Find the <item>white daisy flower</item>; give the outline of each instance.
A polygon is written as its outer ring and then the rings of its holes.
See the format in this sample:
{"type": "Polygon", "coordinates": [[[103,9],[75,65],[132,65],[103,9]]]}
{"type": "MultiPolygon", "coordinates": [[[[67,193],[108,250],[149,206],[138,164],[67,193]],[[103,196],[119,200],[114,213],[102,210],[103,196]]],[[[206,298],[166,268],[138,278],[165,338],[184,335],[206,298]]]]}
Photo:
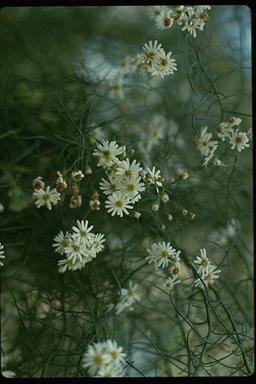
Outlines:
{"type": "Polygon", "coordinates": [[[116,341],[108,340],[105,343],[105,350],[106,354],[109,354],[111,359],[111,362],[116,363],[125,362],[126,355],[127,354],[123,352],[123,347],[118,346],[116,341]]]}
{"type": "Polygon", "coordinates": [[[65,253],[68,260],[71,260],[74,265],[77,260],[79,260],[81,263],[84,257],[88,256],[88,250],[87,250],[85,245],[84,242],[81,241],[81,238],[72,238],[69,245],[65,248],[65,253]]]}
{"type": "Polygon", "coordinates": [[[93,155],[97,157],[98,157],[98,166],[106,166],[108,167],[112,165],[118,160],[117,156],[121,154],[123,150],[123,148],[118,146],[115,141],[111,141],[111,142],[103,140],[102,143],[97,145],[97,149],[94,150],[93,155]]]}
{"type": "Polygon", "coordinates": [[[89,224],[87,220],[86,221],[82,220],[81,221],[77,220],[77,222],[76,220],[77,226],[73,226],[72,229],[75,232],[72,234],[72,238],[74,239],[78,239],[83,238],[81,239],[86,239],[91,236],[90,232],[93,228],[93,226],[92,225],[88,227],[88,223],[89,224]]]}
{"type": "Polygon", "coordinates": [[[98,342],[88,346],[88,348],[84,355],[82,360],[82,364],[83,368],[87,368],[90,375],[90,376],[94,376],[97,372],[98,370],[102,368],[108,363],[112,360],[111,359],[110,355],[106,353],[105,348],[105,343],[98,342]]]}
{"type": "Polygon", "coordinates": [[[198,143],[197,147],[203,156],[208,156],[214,147],[217,147],[218,142],[216,140],[212,140],[211,142],[212,134],[207,132],[208,128],[206,125],[205,127],[201,127],[201,131],[200,136],[198,139],[198,143]]]}
{"type": "Polygon", "coordinates": [[[120,176],[124,176],[130,179],[133,179],[137,177],[142,170],[140,163],[136,163],[136,160],[133,160],[131,164],[130,161],[127,157],[126,159],[120,162],[117,169],[116,174],[120,176]]]}
{"type": "Polygon", "coordinates": [[[178,279],[178,276],[174,276],[176,277],[168,277],[163,283],[163,287],[164,289],[168,289],[170,291],[173,289],[174,285],[175,285],[181,282],[182,281],[178,279]]]}
{"type": "Polygon", "coordinates": [[[96,250],[96,254],[97,253],[101,252],[104,248],[104,247],[103,243],[107,240],[104,238],[104,234],[98,233],[97,233],[93,239],[92,241],[94,249],[96,250]]]}
{"type": "Polygon", "coordinates": [[[134,203],[138,201],[141,197],[140,192],[143,192],[145,189],[144,183],[141,182],[139,177],[135,179],[126,179],[121,182],[123,183],[120,183],[120,190],[125,193],[126,193],[128,197],[130,197],[131,202],[134,203]]]}
{"type": "Polygon", "coordinates": [[[142,49],[144,52],[142,56],[143,60],[146,64],[151,64],[155,58],[156,58],[159,53],[161,48],[161,43],[160,45],[156,39],[153,44],[152,40],[151,42],[150,40],[149,43],[145,43],[142,49]]]}
{"type": "Polygon", "coordinates": [[[230,140],[229,143],[231,144],[231,148],[232,150],[237,149],[238,152],[240,152],[244,149],[250,146],[248,145],[249,140],[245,132],[242,132],[237,129],[236,130],[231,132],[230,140]]]}
{"type": "Polygon", "coordinates": [[[148,69],[152,76],[158,76],[158,75],[162,78],[165,76],[169,76],[170,74],[174,74],[174,71],[178,70],[177,69],[177,67],[175,59],[171,58],[172,54],[172,52],[171,51],[166,54],[164,50],[162,48],[158,53],[154,59],[152,63],[152,66],[148,69]]]}
{"type": "Polygon", "coordinates": [[[216,129],[217,135],[222,141],[225,141],[225,139],[230,137],[230,133],[232,129],[231,128],[230,124],[229,124],[226,122],[221,122],[216,129]]]}
{"type": "Polygon", "coordinates": [[[159,15],[156,16],[155,19],[156,24],[159,29],[168,29],[172,27],[174,20],[173,15],[173,11],[170,9],[165,9],[160,11],[159,15]]]}
{"type": "Polygon", "coordinates": [[[150,263],[154,263],[155,267],[157,268],[161,267],[165,268],[166,267],[171,263],[179,262],[180,260],[179,256],[180,252],[181,251],[178,251],[170,245],[170,242],[158,242],[160,243],[155,243],[151,245],[151,247],[147,249],[148,255],[145,259],[150,263]]]}
{"type": "Polygon", "coordinates": [[[103,192],[105,195],[109,195],[115,192],[119,191],[120,187],[120,178],[118,177],[113,176],[109,175],[108,178],[110,180],[105,180],[103,177],[100,183],[99,182],[100,187],[99,187],[103,192]]]}
{"type": "Polygon", "coordinates": [[[140,300],[140,296],[138,292],[138,284],[134,283],[130,280],[129,283],[128,289],[124,288],[121,289],[121,295],[120,300],[117,304],[116,306],[116,310],[117,314],[119,314],[124,310],[127,308],[131,309],[130,310],[134,309],[132,307],[135,302],[140,300]]]}
{"type": "Polygon", "coordinates": [[[207,271],[208,272],[203,272],[200,278],[196,279],[194,283],[195,286],[204,289],[206,285],[207,288],[209,284],[213,284],[215,280],[219,278],[219,274],[221,273],[221,270],[217,269],[218,267],[215,265],[210,265],[207,271]]]}
{"type": "Polygon", "coordinates": [[[207,257],[206,253],[206,249],[204,248],[199,250],[201,251],[200,252],[201,256],[197,256],[195,260],[193,262],[199,266],[199,267],[197,270],[197,272],[198,274],[207,273],[209,269],[210,264],[211,265],[210,261],[207,257]]]}
{"type": "Polygon", "coordinates": [[[134,208],[130,204],[131,202],[129,196],[121,192],[114,192],[113,194],[108,196],[108,198],[105,203],[105,207],[106,207],[108,214],[109,212],[113,216],[116,214],[121,217],[123,217],[123,213],[124,213],[129,216],[129,213],[127,209],[131,209],[134,208]]]}
{"type": "Polygon", "coordinates": [[[41,188],[33,192],[33,198],[38,209],[39,207],[45,206],[50,210],[52,209],[52,205],[56,205],[59,200],[61,199],[60,194],[55,188],[51,190],[49,185],[48,187],[47,185],[46,190],[45,190],[41,188]]]}
{"type": "Polygon", "coordinates": [[[157,186],[156,187],[157,193],[159,193],[159,191],[158,186],[162,187],[162,183],[164,180],[165,179],[161,176],[160,175],[160,170],[156,170],[155,166],[154,165],[152,169],[148,168],[147,171],[148,175],[149,173],[149,177],[147,179],[149,183],[149,184],[157,186]]]}
{"type": "Polygon", "coordinates": [[[71,234],[68,232],[67,231],[64,235],[63,231],[60,231],[59,234],[54,237],[54,239],[55,243],[51,246],[55,247],[55,252],[59,253],[59,254],[63,255],[65,252],[66,247],[70,245],[71,238],[71,234]]]}
{"type": "Polygon", "coordinates": [[[125,371],[123,367],[119,364],[108,364],[110,365],[105,365],[101,367],[98,371],[97,375],[94,377],[124,377],[125,371]]]}
{"type": "MultiPolygon", "coordinates": [[[[1,259],[5,259],[4,248],[2,244],[0,242],[0,259],[1,259]]],[[[0,261],[0,266],[1,267],[5,265],[1,262],[1,260],[0,261]]]]}
{"type": "Polygon", "coordinates": [[[86,261],[83,257],[83,260],[81,261],[77,259],[74,264],[71,259],[67,259],[59,260],[58,263],[58,267],[59,267],[58,271],[61,273],[63,273],[67,271],[68,270],[72,270],[72,271],[83,268],[86,261]]]}

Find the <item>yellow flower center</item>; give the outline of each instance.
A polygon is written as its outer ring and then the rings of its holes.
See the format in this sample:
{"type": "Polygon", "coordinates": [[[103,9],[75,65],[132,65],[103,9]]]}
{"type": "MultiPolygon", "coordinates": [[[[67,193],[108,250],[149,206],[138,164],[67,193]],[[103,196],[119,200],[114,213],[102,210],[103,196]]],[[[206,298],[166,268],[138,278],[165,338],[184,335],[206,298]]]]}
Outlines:
{"type": "Polygon", "coordinates": [[[123,208],[124,204],[123,202],[119,200],[120,201],[118,201],[114,204],[116,204],[116,207],[121,208],[123,208]]]}
{"type": "Polygon", "coordinates": [[[119,358],[119,353],[116,351],[112,351],[111,354],[112,358],[116,360],[117,359],[119,358]]]}
{"type": "Polygon", "coordinates": [[[162,58],[160,61],[160,65],[161,67],[165,67],[167,64],[167,60],[162,58]]]}
{"type": "Polygon", "coordinates": [[[103,361],[102,356],[98,354],[97,353],[94,357],[94,363],[97,365],[101,365],[103,361]]]}
{"type": "Polygon", "coordinates": [[[127,189],[129,192],[133,192],[135,189],[135,188],[134,184],[129,184],[127,185],[127,189]]]}
{"type": "Polygon", "coordinates": [[[80,236],[83,237],[87,237],[88,233],[87,231],[80,231],[80,236]]]}
{"type": "Polygon", "coordinates": [[[165,257],[164,258],[169,256],[169,253],[166,251],[162,251],[161,253],[161,257],[165,257]]]}
{"type": "Polygon", "coordinates": [[[76,245],[74,247],[73,245],[73,250],[76,252],[80,252],[80,246],[76,245]]]}
{"type": "Polygon", "coordinates": [[[43,201],[44,200],[46,201],[50,199],[50,195],[49,194],[45,194],[43,197],[43,201]]]}
{"type": "Polygon", "coordinates": [[[110,151],[106,150],[108,151],[104,151],[103,153],[105,158],[109,160],[110,158],[111,160],[111,155],[110,151]]]}
{"type": "Polygon", "coordinates": [[[125,171],[125,176],[130,177],[132,176],[132,171],[130,169],[125,171]]]}

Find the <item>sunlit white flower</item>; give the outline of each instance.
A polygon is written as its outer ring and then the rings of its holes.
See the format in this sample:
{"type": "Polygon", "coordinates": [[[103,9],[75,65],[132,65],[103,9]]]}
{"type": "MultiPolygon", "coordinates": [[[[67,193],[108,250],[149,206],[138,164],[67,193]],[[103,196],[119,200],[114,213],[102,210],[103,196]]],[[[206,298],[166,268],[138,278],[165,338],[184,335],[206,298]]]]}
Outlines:
{"type": "Polygon", "coordinates": [[[107,340],[105,343],[105,352],[110,355],[111,361],[115,363],[125,362],[126,355],[127,354],[123,352],[123,347],[117,345],[117,342],[112,340],[107,340]]]}
{"type": "Polygon", "coordinates": [[[130,205],[131,201],[128,195],[121,192],[114,192],[113,194],[108,196],[108,198],[105,203],[106,209],[107,207],[107,212],[112,214],[110,215],[114,216],[116,214],[121,217],[123,217],[123,214],[129,215],[129,213],[127,209],[132,209],[132,205],[130,205]]]}
{"type": "Polygon", "coordinates": [[[89,256],[88,251],[86,247],[84,242],[81,241],[81,238],[71,238],[70,244],[66,247],[65,248],[65,252],[67,259],[72,261],[73,265],[77,260],[81,262],[82,262],[83,258],[83,257],[87,256],[88,257],[89,256]]]}
{"type": "Polygon", "coordinates": [[[33,198],[38,209],[39,207],[45,206],[50,210],[52,209],[52,205],[56,205],[61,198],[60,199],[60,194],[55,188],[51,190],[49,185],[48,187],[47,185],[46,190],[45,190],[41,188],[33,192],[33,198]]]}
{"type": "Polygon", "coordinates": [[[206,253],[206,249],[204,248],[199,250],[201,251],[200,252],[201,256],[197,256],[195,260],[193,262],[199,266],[198,270],[197,268],[197,273],[199,274],[203,273],[207,273],[209,269],[210,264],[211,265],[210,261],[207,257],[206,253]]]}
{"type": "Polygon", "coordinates": [[[120,189],[122,192],[127,194],[127,195],[133,203],[137,202],[141,197],[140,192],[143,192],[145,189],[144,182],[143,184],[140,180],[140,178],[132,179],[124,179],[120,185],[120,189]]]}
{"type": "Polygon", "coordinates": [[[72,229],[74,232],[72,236],[75,239],[81,239],[79,238],[85,239],[89,237],[90,237],[90,233],[93,228],[93,226],[88,226],[88,224],[89,224],[87,220],[86,221],[82,220],[81,221],[77,220],[76,222],[77,226],[73,226],[72,229]]]}
{"type": "Polygon", "coordinates": [[[9,378],[13,378],[17,375],[16,374],[14,371],[10,370],[2,370],[1,372],[4,377],[9,378]]]}
{"type": "Polygon", "coordinates": [[[107,180],[103,178],[99,184],[101,186],[99,187],[103,192],[103,193],[107,195],[111,194],[120,190],[120,178],[118,177],[109,175],[107,180]]]}
{"type": "Polygon", "coordinates": [[[127,157],[126,159],[120,162],[117,169],[116,174],[120,176],[124,176],[130,179],[133,179],[137,177],[142,169],[139,163],[136,162],[136,160],[133,160],[130,164],[130,161],[127,157]]]}
{"type": "Polygon", "coordinates": [[[250,146],[248,145],[249,140],[245,132],[242,132],[237,129],[236,130],[231,132],[230,141],[232,151],[233,149],[237,149],[238,152],[240,152],[244,149],[250,146]]]}
{"type": "Polygon", "coordinates": [[[118,160],[117,156],[121,154],[123,150],[122,147],[118,147],[118,146],[115,141],[111,141],[111,142],[103,140],[102,143],[97,145],[97,149],[94,150],[93,155],[97,157],[98,157],[98,161],[97,165],[100,166],[107,166],[107,167],[111,166],[114,162],[118,160]]]}
{"type": "Polygon", "coordinates": [[[82,360],[82,364],[83,368],[87,368],[90,375],[90,376],[94,376],[98,370],[106,365],[109,361],[110,363],[111,359],[110,355],[106,353],[105,348],[105,343],[98,342],[88,346],[88,348],[84,355],[82,360]]]}
{"type": "Polygon", "coordinates": [[[155,57],[153,61],[152,62],[152,66],[148,69],[152,76],[158,76],[158,75],[162,78],[169,75],[175,73],[173,72],[177,70],[177,67],[175,59],[171,58],[172,54],[172,52],[171,51],[166,54],[166,53],[162,48],[155,57]]]}
{"type": "Polygon", "coordinates": [[[181,282],[182,281],[178,279],[178,276],[174,276],[176,277],[168,277],[163,283],[163,288],[165,289],[169,289],[167,290],[171,291],[175,285],[181,282]]]}
{"type": "Polygon", "coordinates": [[[243,119],[233,116],[228,120],[227,124],[228,123],[232,129],[235,126],[239,126],[241,124],[242,120],[243,119]]]}
{"type": "MultiPolygon", "coordinates": [[[[5,258],[4,249],[4,247],[0,242],[0,259],[6,259],[5,258]]],[[[1,261],[1,260],[0,261],[0,267],[2,267],[4,265],[1,261]]]]}
{"type": "Polygon", "coordinates": [[[164,180],[165,179],[161,176],[160,175],[160,170],[156,170],[155,166],[154,165],[152,169],[148,168],[147,171],[147,172],[149,175],[147,179],[149,183],[149,184],[157,186],[156,187],[157,193],[159,193],[159,191],[158,186],[162,187],[162,183],[164,180]]]}
{"type": "Polygon", "coordinates": [[[96,257],[96,254],[100,252],[104,249],[104,245],[103,244],[106,240],[104,237],[104,235],[100,233],[97,234],[92,236],[89,240],[87,244],[87,247],[90,249],[92,257],[96,257]]]}
{"type": "Polygon", "coordinates": [[[206,125],[205,127],[201,127],[201,131],[200,136],[198,139],[198,144],[197,146],[199,150],[203,156],[208,156],[212,150],[212,149],[216,147],[218,143],[216,140],[212,140],[211,142],[212,134],[207,132],[208,128],[206,125]]]}
{"type": "Polygon", "coordinates": [[[55,252],[59,253],[59,254],[63,255],[65,252],[66,247],[70,245],[70,244],[71,239],[69,231],[64,234],[63,231],[60,231],[59,234],[54,237],[54,241],[55,243],[51,246],[55,247],[55,252]]]}
{"type": "Polygon", "coordinates": [[[67,259],[67,258],[58,261],[58,267],[59,267],[58,271],[61,273],[63,273],[67,271],[68,270],[74,271],[78,269],[82,269],[84,266],[86,262],[91,261],[88,259],[83,258],[82,261],[78,259],[76,259],[74,263],[73,263],[72,259],[67,259]]]}
{"type": "Polygon", "coordinates": [[[230,137],[230,133],[232,129],[231,128],[230,124],[229,124],[226,122],[221,122],[216,129],[217,135],[222,141],[225,141],[225,139],[230,137]]]}
{"type": "Polygon", "coordinates": [[[127,308],[131,309],[130,310],[134,308],[132,307],[135,302],[140,300],[140,295],[138,289],[138,284],[134,283],[130,280],[129,283],[128,289],[124,288],[121,289],[121,296],[119,301],[116,306],[116,311],[118,315],[120,313],[127,308]]]}
{"type": "Polygon", "coordinates": [[[155,267],[157,268],[161,267],[165,268],[171,263],[178,262],[180,261],[179,254],[181,253],[171,246],[170,242],[158,242],[160,243],[155,243],[151,245],[151,247],[147,249],[148,255],[145,259],[150,263],[154,263],[155,267]]]}
{"type": "Polygon", "coordinates": [[[195,286],[204,289],[206,285],[207,288],[209,284],[213,284],[215,280],[219,278],[219,274],[221,273],[221,270],[217,269],[218,267],[215,265],[210,265],[207,271],[208,272],[203,272],[200,277],[201,278],[196,279],[194,283],[195,286]]]}
{"type": "Polygon", "coordinates": [[[173,12],[170,8],[168,9],[162,9],[159,14],[155,17],[155,21],[158,28],[161,29],[168,29],[172,27],[174,20],[173,16],[173,12]]]}
{"type": "Polygon", "coordinates": [[[156,39],[153,44],[152,40],[151,42],[150,40],[149,43],[145,43],[142,49],[143,49],[144,53],[143,54],[143,60],[144,60],[146,64],[151,64],[152,62],[156,57],[160,51],[161,47],[161,45],[156,39]]]}
{"type": "Polygon", "coordinates": [[[123,367],[119,364],[110,364],[108,365],[106,364],[99,369],[97,375],[94,377],[124,377],[125,371],[123,367]]]}

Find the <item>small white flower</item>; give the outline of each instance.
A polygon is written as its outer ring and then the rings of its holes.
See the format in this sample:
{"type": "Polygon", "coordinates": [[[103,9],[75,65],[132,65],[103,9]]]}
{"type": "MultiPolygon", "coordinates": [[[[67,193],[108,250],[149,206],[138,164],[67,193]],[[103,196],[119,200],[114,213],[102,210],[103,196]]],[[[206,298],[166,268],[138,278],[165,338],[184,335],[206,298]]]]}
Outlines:
{"type": "Polygon", "coordinates": [[[198,139],[198,144],[197,146],[199,150],[203,156],[208,156],[214,148],[218,148],[217,147],[218,142],[216,140],[212,140],[211,142],[212,134],[207,132],[208,128],[206,125],[205,127],[201,127],[201,133],[199,138],[198,139]]]}
{"type": "Polygon", "coordinates": [[[108,178],[110,180],[107,180],[103,178],[99,184],[101,186],[99,187],[103,192],[104,194],[109,195],[120,190],[120,178],[118,177],[113,176],[109,175],[108,178]]]}
{"type": "Polygon", "coordinates": [[[123,352],[123,348],[119,346],[118,346],[116,341],[108,340],[105,343],[105,352],[110,355],[111,362],[117,363],[124,362],[125,362],[126,355],[127,354],[123,352]]]}
{"type": "Polygon", "coordinates": [[[181,253],[171,246],[170,242],[160,242],[158,243],[154,243],[151,247],[147,249],[148,255],[145,259],[150,263],[154,263],[156,269],[157,268],[161,267],[165,268],[171,263],[178,262],[180,261],[179,254],[181,253]]]}
{"type": "Polygon", "coordinates": [[[173,11],[170,9],[162,9],[159,14],[155,17],[155,21],[158,28],[163,30],[164,29],[168,29],[172,27],[174,20],[173,15],[173,11]]]}
{"type": "Polygon", "coordinates": [[[152,62],[152,66],[148,69],[152,76],[158,76],[158,75],[162,78],[165,76],[169,76],[170,74],[174,74],[174,71],[178,70],[177,69],[177,67],[175,59],[171,58],[172,54],[172,52],[171,51],[166,54],[164,50],[162,49],[161,49],[156,56],[152,62]]]}
{"type": "Polygon", "coordinates": [[[108,167],[112,165],[118,160],[117,156],[121,154],[123,150],[122,148],[117,145],[115,141],[111,141],[111,142],[103,140],[102,143],[97,145],[97,149],[94,150],[93,155],[97,157],[98,157],[98,166],[106,166],[108,167]]]}
{"type": "Polygon", "coordinates": [[[178,276],[174,276],[176,277],[169,277],[165,280],[163,284],[163,288],[168,289],[170,292],[173,289],[174,285],[175,285],[181,282],[182,281],[178,279],[178,276]]]}
{"type": "Polygon", "coordinates": [[[221,270],[217,269],[218,267],[215,265],[210,265],[207,271],[208,272],[203,272],[200,277],[201,278],[196,279],[194,283],[195,286],[204,289],[206,285],[207,288],[209,284],[213,284],[215,280],[219,278],[219,274],[221,273],[221,270]]]}
{"type": "Polygon", "coordinates": [[[120,176],[124,176],[130,179],[132,179],[137,178],[142,169],[139,163],[136,163],[136,160],[133,160],[130,164],[130,161],[127,157],[126,159],[120,162],[117,169],[116,174],[120,176]]]}
{"type": "Polygon", "coordinates": [[[109,212],[113,216],[116,214],[121,217],[123,217],[123,214],[129,215],[129,213],[127,209],[132,209],[132,205],[130,205],[131,202],[129,196],[121,192],[114,192],[113,194],[108,196],[108,198],[105,203],[105,207],[106,207],[108,214],[109,212]]]}
{"type": "Polygon", "coordinates": [[[239,118],[233,116],[228,120],[227,124],[228,123],[231,128],[233,128],[235,126],[239,126],[241,124],[242,120],[243,119],[239,118]]]}
{"type": "Polygon", "coordinates": [[[96,254],[100,252],[104,249],[104,245],[102,244],[107,240],[104,238],[104,234],[99,233],[92,237],[91,242],[91,246],[93,250],[96,254]]]}
{"type": "Polygon", "coordinates": [[[148,168],[147,171],[147,172],[149,175],[148,180],[149,184],[157,186],[156,187],[157,193],[159,193],[159,191],[158,186],[162,187],[163,177],[160,176],[160,170],[156,170],[156,167],[155,169],[154,165],[152,169],[148,168]]]}
{"type": "Polygon", "coordinates": [[[69,236],[71,236],[69,232],[66,232],[64,236],[64,234],[63,231],[60,231],[59,234],[54,237],[54,239],[55,243],[51,246],[55,247],[55,252],[59,253],[59,254],[63,255],[65,252],[66,247],[70,245],[71,237],[69,236]]]}
{"type": "Polygon", "coordinates": [[[194,263],[198,265],[200,267],[197,270],[198,275],[199,274],[203,273],[207,273],[211,264],[209,260],[206,255],[206,249],[204,248],[199,250],[201,251],[200,252],[201,256],[197,256],[195,260],[194,259],[194,263]]]}
{"type": "Polygon", "coordinates": [[[58,261],[58,265],[59,269],[57,270],[61,273],[63,273],[67,270],[75,271],[75,270],[83,268],[86,262],[91,261],[88,259],[83,258],[82,262],[78,259],[76,259],[74,263],[73,263],[72,259],[66,259],[60,260],[58,261]]]}
{"type": "Polygon", "coordinates": [[[223,141],[225,141],[225,139],[230,137],[230,134],[232,130],[230,124],[229,124],[226,122],[221,122],[216,129],[217,133],[217,136],[223,141]]]}
{"type": "Polygon", "coordinates": [[[93,228],[93,226],[92,225],[88,227],[88,223],[89,224],[87,220],[86,221],[82,220],[81,221],[77,220],[76,223],[77,223],[77,227],[75,226],[71,227],[74,232],[74,234],[72,236],[73,239],[81,239],[79,238],[85,239],[91,236],[90,232],[93,228]]]}
{"type": "Polygon", "coordinates": [[[103,343],[97,342],[99,343],[94,343],[93,345],[89,345],[89,346],[86,352],[83,357],[82,364],[83,367],[88,369],[89,374],[92,376],[96,374],[97,370],[98,370],[106,365],[106,363],[110,362],[111,358],[109,354],[106,354],[105,349],[105,344],[103,343]]]}
{"type": "Polygon", "coordinates": [[[151,64],[158,54],[161,48],[161,43],[160,45],[156,39],[153,44],[152,40],[151,42],[150,40],[149,43],[145,43],[142,49],[143,49],[144,52],[142,57],[146,64],[151,64]]]}
{"type": "Polygon", "coordinates": [[[38,209],[39,207],[45,206],[50,210],[52,209],[52,205],[56,205],[57,203],[61,198],[60,199],[60,194],[55,188],[51,190],[50,187],[51,186],[47,186],[46,190],[45,190],[41,188],[33,192],[33,198],[38,209]]]}
{"type": "Polygon", "coordinates": [[[231,132],[230,142],[232,150],[237,149],[238,152],[240,152],[244,149],[250,146],[248,145],[249,140],[245,132],[242,132],[237,129],[236,130],[231,132]]]}
{"type": "Polygon", "coordinates": [[[82,262],[83,258],[84,257],[89,256],[88,254],[88,250],[87,250],[85,245],[84,242],[81,241],[81,238],[75,238],[77,239],[72,238],[69,245],[65,248],[65,252],[67,259],[72,261],[72,262],[74,265],[77,260],[81,262],[82,262]]]}
{"type": "MultiPolygon", "coordinates": [[[[0,259],[6,259],[5,258],[4,251],[4,248],[2,244],[0,242],[0,259]]],[[[1,261],[1,260],[0,261],[0,267],[2,267],[4,265],[1,261]]]]}
{"type": "Polygon", "coordinates": [[[127,195],[130,199],[132,203],[134,203],[138,201],[141,197],[140,193],[138,192],[143,192],[145,189],[144,183],[141,182],[139,177],[135,179],[126,179],[121,182],[123,183],[120,183],[120,190],[127,195]]]}
{"type": "Polygon", "coordinates": [[[40,176],[39,176],[33,180],[32,185],[34,189],[44,189],[45,185],[44,181],[43,183],[43,178],[40,176]]]}
{"type": "Polygon", "coordinates": [[[124,288],[121,289],[121,295],[120,300],[117,304],[116,306],[116,310],[117,314],[119,314],[124,310],[127,308],[129,308],[131,310],[134,308],[132,307],[135,302],[140,300],[140,296],[138,292],[138,284],[134,283],[131,281],[129,281],[129,284],[128,289],[124,288]]]}
{"type": "Polygon", "coordinates": [[[108,364],[110,365],[105,365],[101,367],[98,371],[97,375],[94,377],[124,377],[125,371],[123,367],[119,364],[108,364]]]}

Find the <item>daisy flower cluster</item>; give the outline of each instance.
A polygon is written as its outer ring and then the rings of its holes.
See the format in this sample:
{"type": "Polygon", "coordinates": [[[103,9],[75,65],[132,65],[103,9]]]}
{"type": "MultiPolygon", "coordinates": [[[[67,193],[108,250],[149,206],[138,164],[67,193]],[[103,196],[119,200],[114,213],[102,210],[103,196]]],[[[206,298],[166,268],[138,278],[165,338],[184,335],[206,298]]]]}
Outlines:
{"type": "Polygon", "coordinates": [[[82,361],[82,367],[88,370],[89,375],[92,377],[122,377],[125,375],[125,371],[124,366],[126,357],[126,353],[124,353],[122,347],[118,346],[117,342],[109,339],[103,342],[99,342],[89,345],[86,351],[83,356],[82,361]]]}
{"type": "Polygon", "coordinates": [[[103,167],[107,178],[102,178],[100,184],[100,188],[107,197],[105,204],[108,213],[111,213],[112,216],[116,215],[123,217],[124,214],[129,215],[129,210],[133,209],[133,205],[141,199],[141,194],[145,189],[144,183],[142,179],[145,173],[139,163],[134,160],[131,162],[128,157],[120,161],[120,156],[125,157],[125,147],[119,147],[115,141],[111,141],[111,142],[103,140],[96,148],[93,154],[97,157],[98,161],[97,165],[103,167]]]}
{"type": "Polygon", "coordinates": [[[240,152],[244,149],[249,147],[249,139],[246,133],[241,131],[235,127],[239,126],[242,120],[233,116],[227,121],[221,123],[216,129],[217,140],[213,140],[213,134],[208,132],[208,126],[201,127],[201,132],[199,137],[197,140],[197,148],[205,158],[205,159],[203,164],[206,168],[208,164],[212,159],[215,166],[222,166],[222,161],[218,158],[217,158],[215,153],[219,147],[220,141],[228,140],[232,150],[237,149],[238,152],[240,152]]]}
{"type": "Polygon", "coordinates": [[[156,270],[162,268],[168,271],[167,275],[168,275],[163,285],[163,286],[169,290],[171,290],[175,284],[180,283],[179,276],[181,269],[180,258],[179,256],[181,252],[180,250],[176,250],[175,248],[171,246],[170,242],[160,242],[156,243],[153,243],[150,248],[147,249],[148,256],[146,256],[146,259],[150,264],[153,263],[156,270]]]}
{"type": "Polygon", "coordinates": [[[197,268],[197,273],[200,277],[195,280],[194,285],[196,287],[198,287],[203,289],[209,285],[209,284],[213,284],[215,280],[219,278],[219,273],[220,275],[221,271],[216,265],[211,264],[210,260],[207,257],[206,249],[204,249],[206,248],[200,249],[200,256],[197,256],[195,260],[193,262],[197,265],[198,269],[197,268]]]}
{"type": "Polygon", "coordinates": [[[154,42],[150,41],[143,46],[142,49],[143,52],[138,55],[139,68],[145,69],[153,76],[159,76],[162,78],[166,76],[172,75],[177,69],[176,60],[172,57],[172,53],[170,50],[167,54],[160,43],[156,39],[154,42]]]}
{"type": "Polygon", "coordinates": [[[82,221],[77,220],[76,223],[77,225],[72,227],[73,232],[65,232],[61,231],[54,237],[54,241],[53,246],[56,252],[61,255],[65,255],[65,258],[58,261],[59,271],[62,273],[68,270],[74,271],[80,269],[84,267],[86,263],[90,262],[94,258],[96,258],[97,254],[103,250],[104,246],[103,244],[105,241],[104,235],[100,233],[95,234],[91,232],[94,226],[89,226],[88,221],[80,220],[82,221]]]}
{"type": "Polygon", "coordinates": [[[208,12],[212,7],[207,5],[203,6],[188,6],[180,5],[175,7],[163,6],[149,6],[147,7],[149,14],[154,21],[157,27],[162,30],[169,29],[176,24],[175,23],[181,26],[181,31],[186,31],[190,33],[194,38],[197,36],[197,31],[203,31],[205,25],[209,18],[208,12]]]}
{"type": "MultiPolygon", "coordinates": [[[[50,185],[45,188],[45,183],[40,175],[32,181],[32,185],[34,189],[33,193],[32,198],[35,202],[35,205],[39,208],[43,206],[47,207],[47,209],[52,210],[52,206],[56,206],[59,200],[64,200],[64,190],[66,190],[68,186],[67,182],[60,171],[57,171],[57,177],[55,181],[56,188],[51,189],[50,185]]],[[[71,208],[77,208],[81,206],[82,202],[82,198],[79,192],[79,184],[81,180],[85,177],[82,171],[78,170],[71,173],[69,184],[69,191],[71,195],[69,206],[71,208]]]]}
{"type": "MultiPolygon", "coordinates": [[[[4,259],[5,259],[4,248],[4,247],[1,243],[0,241],[0,259],[4,259]]],[[[0,260],[0,267],[2,267],[4,265],[2,261],[0,260]]]]}
{"type": "Polygon", "coordinates": [[[124,288],[121,288],[121,294],[120,299],[117,304],[115,308],[116,308],[116,313],[119,314],[124,310],[128,308],[130,309],[128,310],[134,310],[133,305],[138,301],[140,301],[140,296],[138,290],[138,284],[134,283],[130,280],[129,282],[128,289],[124,288]]]}

